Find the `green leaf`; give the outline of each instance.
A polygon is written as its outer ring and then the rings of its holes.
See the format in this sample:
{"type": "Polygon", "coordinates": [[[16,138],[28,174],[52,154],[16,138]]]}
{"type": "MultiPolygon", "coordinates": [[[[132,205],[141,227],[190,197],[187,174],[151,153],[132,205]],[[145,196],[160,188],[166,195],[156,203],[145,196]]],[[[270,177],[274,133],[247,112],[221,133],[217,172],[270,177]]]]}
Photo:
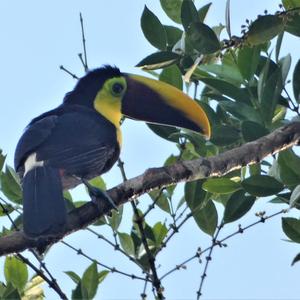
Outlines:
{"type": "Polygon", "coordinates": [[[269,76],[267,76],[269,69],[269,63],[267,63],[264,69],[260,75],[258,85],[258,97],[260,104],[261,112],[265,122],[265,124],[270,125],[271,122],[274,115],[275,109],[279,99],[279,97],[283,88],[282,76],[280,68],[276,70],[269,76]]]}
{"type": "Polygon", "coordinates": [[[213,202],[214,201],[208,201],[206,205],[201,209],[194,212],[193,211],[193,216],[197,224],[202,231],[212,236],[213,236],[214,233],[217,227],[218,220],[218,216],[216,208],[213,202]]]}
{"type": "Polygon", "coordinates": [[[277,15],[266,15],[260,17],[251,24],[247,35],[247,42],[252,45],[255,45],[264,43],[269,41],[281,32],[282,32],[284,28],[283,19],[281,16],[277,15]]]}
{"type": "Polygon", "coordinates": [[[211,2],[207,4],[202,7],[198,10],[198,17],[199,21],[204,22],[205,19],[210,7],[212,3],[211,2]]]}
{"type": "Polygon", "coordinates": [[[254,175],[260,175],[261,173],[261,164],[259,163],[254,163],[256,164],[252,164],[248,166],[249,168],[249,172],[251,176],[254,175]]]}
{"type": "Polygon", "coordinates": [[[174,133],[179,133],[180,131],[180,130],[174,127],[162,125],[153,124],[147,123],[147,126],[156,134],[162,138],[163,138],[169,141],[177,143],[178,142],[178,138],[173,136],[174,133]]]}
{"type": "Polygon", "coordinates": [[[279,177],[283,183],[289,186],[293,186],[299,184],[300,182],[300,169],[294,167],[300,165],[300,157],[299,157],[290,149],[286,149],[288,150],[282,151],[280,152],[278,156],[277,163],[278,161],[278,169],[279,177]]]}
{"type": "Polygon", "coordinates": [[[7,283],[11,283],[14,287],[18,289],[19,292],[22,292],[28,280],[28,274],[27,265],[14,256],[7,256],[5,260],[4,267],[4,272],[5,278],[7,283]]]}
{"type": "Polygon", "coordinates": [[[0,174],[2,169],[3,168],[6,157],[6,155],[3,155],[2,150],[1,148],[0,151],[0,174]]]}
{"type": "Polygon", "coordinates": [[[203,184],[203,189],[207,191],[212,193],[223,194],[229,194],[241,189],[241,187],[240,183],[238,183],[228,178],[209,178],[211,179],[207,179],[203,184]]]}
{"type": "Polygon", "coordinates": [[[234,126],[222,125],[217,125],[212,127],[212,135],[211,142],[216,145],[219,146],[225,146],[230,145],[237,142],[241,138],[239,130],[234,126]]]}
{"type": "Polygon", "coordinates": [[[164,68],[159,77],[159,81],[160,80],[169,84],[179,89],[180,90],[182,90],[183,86],[182,74],[177,66],[178,65],[173,65],[166,68],[164,68]]]}
{"type": "Polygon", "coordinates": [[[2,299],[9,300],[7,299],[16,300],[21,300],[20,294],[17,289],[15,289],[11,283],[9,283],[6,288],[4,293],[1,299],[2,299]]]}
{"type": "Polygon", "coordinates": [[[98,176],[94,178],[90,180],[89,179],[89,183],[93,186],[103,191],[107,190],[106,189],[106,184],[102,177],[98,176]]]}
{"type": "Polygon", "coordinates": [[[207,192],[202,188],[203,180],[196,180],[198,181],[187,182],[185,185],[184,194],[185,192],[185,199],[191,211],[194,211],[200,208],[202,208],[205,203],[207,199],[207,192]]]}
{"type": "Polygon", "coordinates": [[[282,3],[284,7],[287,10],[291,10],[289,9],[300,7],[300,0],[282,0],[282,3]]]}
{"type": "Polygon", "coordinates": [[[286,81],[290,68],[292,59],[290,54],[289,54],[284,57],[280,59],[279,64],[281,68],[281,72],[282,82],[284,83],[286,81]]]}
{"type": "Polygon", "coordinates": [[[290,207],[298,206],[300,201],[300,185],[297,185],[292,192],[291,196],[289,201],[290,207]]]}
{"type": "Polygon", "coordinates": [[[150,55],[145,58],[136,65],[136,67],[139,67],[146,70],[153,70],[163,68],[174,64],[179,61],[181,56],[173,52],[167,51],[160,51],[162,52],[157,52],[150,55]]]}
{"type": "Polygon", "coordinates": [[[291,193],[283,193],[279,194],[271,200],[269,201],[270,203],[283,204],[281,203],[289,204],[289,201],[291,193]]]}
{"type": "Polygon", "coordinates": [[[72,271],[65,271],[64,273],[70,277],[75,284],[78,284],[81,280],[80,276],[74,272],[72,271]]]}
{"type": "Polygon", "coordinates": [[[249,211],[255,202],[255,197],[251,196],[246,196],[244,191],[237,191],[231,196],[227,202],[224,213],[224,223],[229,223],[235,221],[239,219],[249,211]]]}
{"type": "Polygon", "coordinates": [[[190,24],[198,21],[198,13],[193,1],[191,0],[183,0],[181,8],[181,22],[186,32],[188,29],[190,24]]]}
{"type": "Polygon", "coordinates": [[[279,60],[279,56],[282,44],[284,33],[285,32],[281,32],[278,36],[276,41],[275,56],[275,61],[278,62],[279,60]]]}
{"type": "Polygon", "coordinates": [[[243,121],[242,124],[241,128],[243,137],[246,142],[248,142],[256,140],[261,137],[267,135],[269,132],[265,127],[255,122],[251,121],[243,121]]]}
{"type": "Polygon", "coordinates": [[[108,270],[104,270],[98,273],[98,280],[99,284],[103,282],[103,281],[110,272],[108,270]]]}
{"type": "Polygon", "coordinates": [[[169,166],[174,164],[178,161],[178,157],[172,154],[165,160],[164,165],[165,166],[169,166]]]}
{"type": "Polygon", "coordinates": [[[1,188],[3,193],[7,198],[15,203],[20,204],[22,203],[22,191],[20,181],[18,176],[14,170],[10,167],[6,166],[5,172],[1,172],[1,188]]]}
{"type": "Polygon", "coordinates": [[[220,50],[220,43],[215,33],[214,32],[210,27],[199,21],[191,24],[190,25],[187,31],[187,37],[196,50],[197,50],[202,54],[210,54],[220,50]]]}
{"type": "MultiPolygon", "coordinates": [[[[285,30],[289,33],[298,37],[300,37],[300,28],[299,23],[300,25],[300,19],[299,10],[297,11],[292,12],[294,13],[289,13],[287,20],[287,22],[285,25],[285,30]]],[[[299,4],[298,7],[300,7],[299,4]]]]}
{"type": "Polygon", "coordinates": [[[215,78],[199,78],[199,79],[211,88],[217,91],[221,94],[225,95],[237,101],[238,102],[242,102],[246,104],[252,103],[251,102],[248,93],[244,90],[235,86],[234,85],[227,82],[226,81],[215,78]]]}
{"type": "Polygon", "coordinates": [[[133,255],[135,254],[135,250],[134,243],[131,236],[129,234],[125,233],[118,232],[118,234],[122,248],[128,255],[133,255]]]}
{"type": "Polygon", "coordinates": [[[266,175],[255,175],[249,177],[241,182],[242,186],[246,191],[252,195],[259,197],[261,197],[273,195],[279,193],[284,187],[281,183],[274,178],[270,176],[266,175]]]}
{"type": "Polygon", "coordinates": [[[180,24],[181,22],[181,10],[182,0],[160,0],[160,3],[163,9],[169,18],[175,22],[180,24]]]}
{"type": "Polygon", "coordinates": [[[166,33],[167,39],[167,43],[168,47],[173,48],[176,43],[181,39],[183,32],[182,30],[176,27],[172,26],[164,25],[164,26],[166,33]]]}
{"type": "Polygon", "coordinates": [[[282,228],[285,234],[293,241],[297,243],[300,243],[300,220],[296,219],[297,218],[285,217],[287,218],[282,218],[282,228]]]}
{"type": "Polygon", "coordinates": [[[223,63],[221,64],[209,64],[201,65],[197,68],[199,69],[212,74],[217,75],[218,78],[223,80],[229,83],[236,84],[240,85],[243,81],[243,79],[238,69],[234,66],[227,64],[223,63]]]}
{"type": "MultiPolygon", "coordinates": [[[[186,138],[187,140],[191,142],[194,147],[194,150],[201,156],[206,156],[206,142],[203,136],[202,136],[197,133],[190,131],[191,132],[181,133],[181,136],[186,138]]],[[[199,101],[197,102],[203,109],[203,103],[201,103],[199,101]]]]}
{"type": "Polygon", "coordinates": [[[157,189],[148,193],[151,198],[159,208],[166,212],[170,214],[171,212],[171,211],[167,195],[162,191],[157,189]]]}
{"type": "Polygon", "coordinates": [[[72,299],[74,300],[85,299],[87,294],[87,292],[83,289],[85,289],[83,285],[82,287],[81,280],[77,285],[75,289],[73,290],[72,291],[72,299]],[[82,292],[83,290],[84,294],[82,292]]]}
{"type": "Polygon", "coordinates": [[[161,244],[166,236],[168,232],[168,230],[166,226],[160,222],[157,222],[153,227],[153,231],[155,238],[155,244],[158,249],[161,245],[161,244]]]}
{"type": "Polygon", "coordinates": [[[300,103],[300,59],[299,59],[295,67],[293,74],[293,88],[294,96],[297,102],[300,103]]]}
{"type": "Polygon", "coordinates": [[[92,224],[95,226],[100,226],[108,224],[107,223],[105,216],[101,216],[103,217],[100,217],[97,221],[92,224]]]}
{"type": "Polygon", "coordinates": [[[247,80],[248,81],[252,80],[253,78],[259,62],[261,47],[257,46],[253,47],[249,47],[245,46],[238,50],[238,56],[237,61],[240,73],[242,74],[243,78],[247,80]]]}
{"type": "Polygon", "coordinates": [[[240,102],[226,101],[219,101],[219,105],[226,111],[227,111],[235,117],[241,120],[247,120],[252,121],[258,123],[262,123],[261,118],[259,113],[252,107],[246,104],[240,102]]]}
{"type": "Polygon", "coordinates": [[[291,264],[292,267],[296,262],[300,261],[300,253],[298,253],[294,258],[291,264]]]}
{"type": "Polygon", "coordinates": [[[81,287],[82,295],[86,294],[87,292],[86,299],[93,299],[96,294],[99,282],[98,279],[98,275],[97,266],[96,262],[93,262],[85,271],[82,277],[81,283],[81,287]]]}
{"type": "Polygon", "coordinates": [[[118,211],[114,210],[112,210],[112,212],[111,216],[108,217],[108,222],[111,227],[114,231],[117,231],[119,227],[122,220],[123,212],[123,206],[122,206],[118,208],[118,211]]]}
{"type": "Polygon", "coordinates": [[[141,19],[141,27],[145,37],[153,46],[161,50],[166,50],[167,42],[167,37],[165,29],[156,15],[152,12],[145,5],[144,10],[141,19]]]}
{"type": "Polygon", "coordinates": [[[6,215],[9,214],[14,211],[14,207],[12,205],[8,204],[2,204],[0,208],[0,217],[4,216],[8,216],[6,215]]]}

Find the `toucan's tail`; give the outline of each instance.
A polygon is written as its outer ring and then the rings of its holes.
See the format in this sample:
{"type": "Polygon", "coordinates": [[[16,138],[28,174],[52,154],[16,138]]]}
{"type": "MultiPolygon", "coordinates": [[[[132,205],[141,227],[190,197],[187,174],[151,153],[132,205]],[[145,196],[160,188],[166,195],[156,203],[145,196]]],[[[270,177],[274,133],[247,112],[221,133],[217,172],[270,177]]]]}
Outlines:
{"type": "Polygon", "coordinates": [[[63,190],[59,170],[48,166],[39,166],[32,169],[26,173],[23,179],[23,206],[24,210],[23,217],[23,224],[24,232],[28,237],[35,238],[43,236],[54,236],[63,231],[66,223],[66,216],[67,216],[65,203],[63,195],[63,190]]]}

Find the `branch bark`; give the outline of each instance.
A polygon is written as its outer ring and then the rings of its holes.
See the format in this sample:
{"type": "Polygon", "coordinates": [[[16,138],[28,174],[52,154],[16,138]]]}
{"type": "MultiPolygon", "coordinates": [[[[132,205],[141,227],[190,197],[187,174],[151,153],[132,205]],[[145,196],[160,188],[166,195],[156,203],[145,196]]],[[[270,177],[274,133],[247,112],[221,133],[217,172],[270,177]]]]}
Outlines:
{"type": "MultiPolygon", "coordinates": [[[[162,187],[184,181],[190,181],[215,176],[222,176],[231,171],[250,164],[256,163],[264,159],[268,155],[276,153],[293,146],[300,144],[300,122],[294,122],[277,129],[271,133],[255,141],[247,143],[241,146],[212,157],[206,158],[200,158],[195,160],[179,162],[171,166],[147,169],[142,175],[128,180],[121,184],[107,191],[109,195],[114,201],[118,205],[124,204],[133,198],[148,192],[153,189],[162,187]]],[[[25,250],[29,248],[36,248],[42,250],[58,241],[68,234],[86,227],[94,222],[100,217],[109,212],[110,208],[106,203],[99,203],[99,205],[90,202],[70,212],[68,216],[68,223],[63,234],[60,237],[35,240],[28,239],[21,231],[14,232],[6,236],[0,237],[0,256],[25,250]]]]}

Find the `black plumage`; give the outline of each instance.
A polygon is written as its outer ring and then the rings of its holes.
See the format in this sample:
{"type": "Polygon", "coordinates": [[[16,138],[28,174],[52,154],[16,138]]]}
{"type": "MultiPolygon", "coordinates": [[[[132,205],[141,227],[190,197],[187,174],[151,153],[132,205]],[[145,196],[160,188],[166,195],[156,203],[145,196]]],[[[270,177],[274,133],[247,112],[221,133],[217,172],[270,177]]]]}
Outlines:
{"type": "Polygon", "coordinates": [[[62,188],[57,188],[59,183],[64,189],[73,187],[79,183],[81,178],[91,179],[109,170],[118,158],[120,149],[117,139],[115,126],[100,114],[93,109],[93,102],[97,93],[101,88],[106,79],[112,76],[119,76],[120,72],[115,68],[106,67],[91,72],[78,82],[73,91],[67,94],[62,105],[37,117],[30,122],[18,143],[15,154],[15,168],[23,178],[24,230],[27,235],[31,237],[43,235],[56,235],[60,228],[62,232],[66,221],[66,210],[64,209],[63,192],[62,188]],[[43,162],[43,166],[37,167],[25,174],[25,162],[31,154],[35,154],[36,161],[43,162]]]}

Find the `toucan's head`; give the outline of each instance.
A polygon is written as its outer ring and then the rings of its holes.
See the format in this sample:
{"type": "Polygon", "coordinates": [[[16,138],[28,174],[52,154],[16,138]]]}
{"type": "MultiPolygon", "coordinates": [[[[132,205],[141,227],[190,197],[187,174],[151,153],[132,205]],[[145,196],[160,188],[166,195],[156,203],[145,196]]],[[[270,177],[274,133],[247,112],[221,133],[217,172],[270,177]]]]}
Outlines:
{"type": "Polygon", "coordinates": [[[75,104],[88,106],[95,110],[117,126],[119,126],[120,120],[123,115],[127,117],[148,122],[173,126],[184,128],[199,132],[208,137],[210,136],[210,127],[208,119],[205,113],[199,105],[188,96],[176,88],[166,83],[141,76],[123,73],[116,67],[106,66],[101,68],[91,71],[79,80],[73,91],[67,94],[64,100],[64,104],[75,104]]]}

